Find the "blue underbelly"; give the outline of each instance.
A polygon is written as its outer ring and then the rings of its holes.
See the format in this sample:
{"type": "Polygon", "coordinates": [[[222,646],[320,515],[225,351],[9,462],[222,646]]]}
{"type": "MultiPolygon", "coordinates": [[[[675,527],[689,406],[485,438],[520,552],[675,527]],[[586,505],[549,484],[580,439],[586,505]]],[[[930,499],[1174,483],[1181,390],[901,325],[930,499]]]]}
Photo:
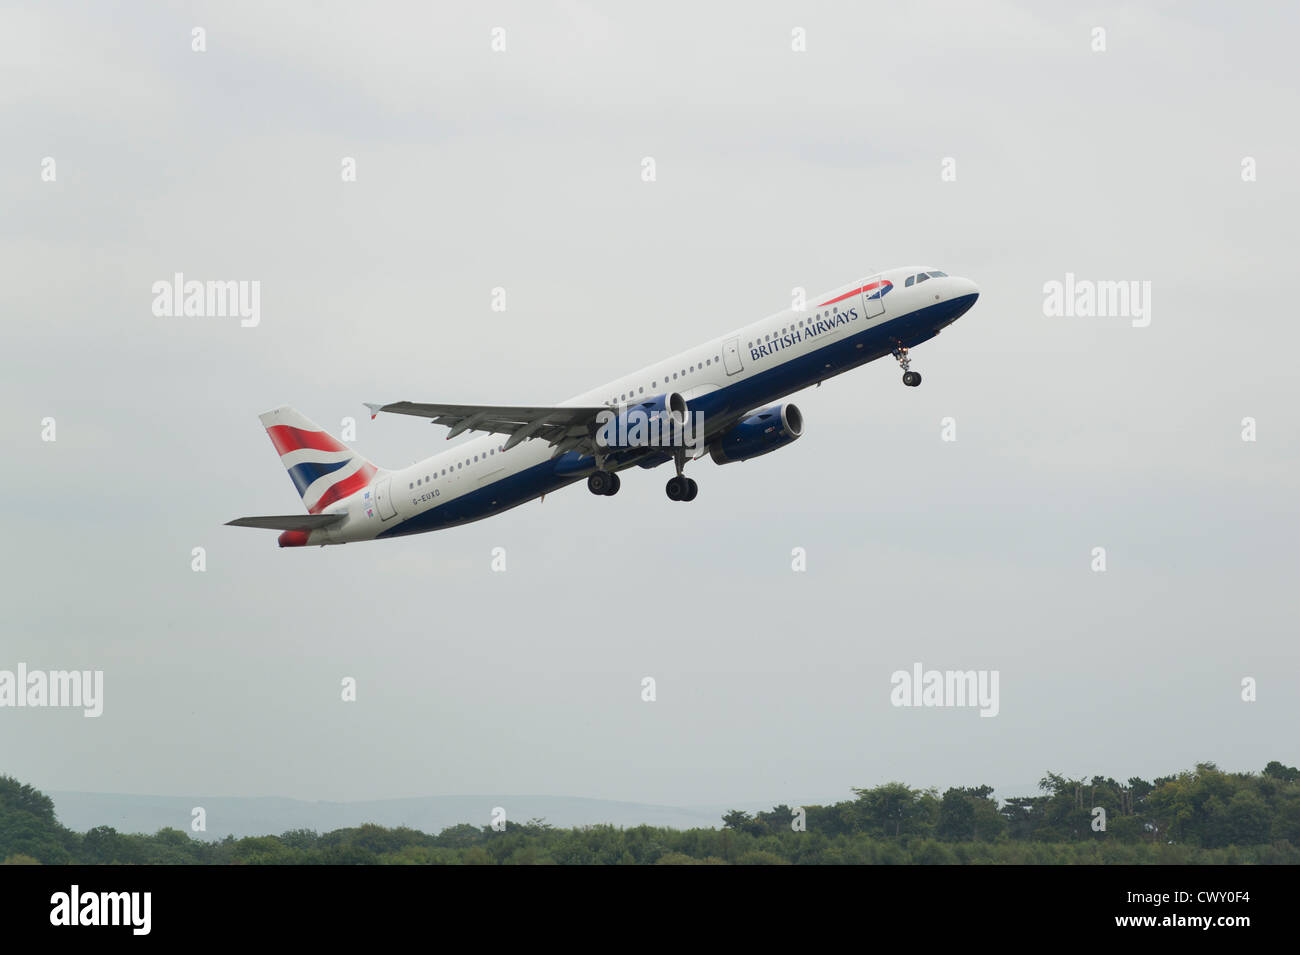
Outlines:
{"type": "MultiPolygon", "coordinates": [[[[783,397],[891,353],[898,343],[909,348],[928,340],[970,308],[977,296],[972,295],[936,304],[901,317],[880,323],[806,354],[781,363],[691,401],[690,412],[702,412],[706,419],[737,414],[777,401],[783,397]]],[[[480,520],[576,482],[589,469],[589,461],[572,452],[557,459],[549,460],[424,511],[377,535],[384,538],[415,534],[480,520]]]]}

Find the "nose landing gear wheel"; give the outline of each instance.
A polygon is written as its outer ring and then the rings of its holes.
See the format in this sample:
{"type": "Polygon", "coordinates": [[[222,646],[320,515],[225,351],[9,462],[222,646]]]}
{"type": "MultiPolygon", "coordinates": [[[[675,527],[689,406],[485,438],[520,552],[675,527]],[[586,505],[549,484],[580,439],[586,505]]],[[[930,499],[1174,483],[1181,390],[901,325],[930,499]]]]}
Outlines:
{"type": "Polygon", "coordinates": [[[917,387],[921,382],[921,375],[910,370],[910,361],[908,349],[900,344],[891,351],[903,371],[903,383],[909,387],[917,387]]]}
{"type": "Polygon", "coordinates": [[[689,501],[694,500],[698,493],[698,484],[692,479],[679,475],[669,480],[665,488],[666,494],[671,501],[689,501]]]}

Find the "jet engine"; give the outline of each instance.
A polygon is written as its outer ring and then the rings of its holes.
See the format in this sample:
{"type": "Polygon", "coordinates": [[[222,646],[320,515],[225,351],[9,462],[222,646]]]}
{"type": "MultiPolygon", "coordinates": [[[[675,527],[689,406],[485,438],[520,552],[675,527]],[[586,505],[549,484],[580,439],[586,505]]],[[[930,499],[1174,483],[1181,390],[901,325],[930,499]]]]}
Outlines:
{"type": "Polygon", "coordinates": [[[711,457],[716,464],[723,464],[744,461],[767,453],[792,442],[802,435],[803,427],[802,414],[794,404],[783,404],[768,407],[755,412],[738,423],[710,444],[711,457]]]}

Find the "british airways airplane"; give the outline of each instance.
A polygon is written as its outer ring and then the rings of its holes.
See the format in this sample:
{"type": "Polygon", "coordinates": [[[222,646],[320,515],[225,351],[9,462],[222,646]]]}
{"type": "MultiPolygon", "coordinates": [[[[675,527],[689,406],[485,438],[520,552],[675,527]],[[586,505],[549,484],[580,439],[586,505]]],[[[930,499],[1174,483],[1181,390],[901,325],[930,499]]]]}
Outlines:
{"type": "Polygon", "coordinates": [[[665,485],[670,501],[694,501],[699,485],[682,472],[687,462],[709,454],[718,465],[748,460],[788,444],[803,434],[803,414],[785,397],[889,354],[899,361],[907,387],[920,385],[921,375],[910,369],[909,349],[930,339],[971,309],[980,294],[974,282],[927,267],[893,269],[840,287],[813,299],[817,304],[801,310],[790,309],[738,329],[552,407],[515,407],[407,402],[368,405],[372,419],[380,412],[413,415],[449,427],[448,440],[470,430],[487,434],[400,470],[379,468],[288,406],[259,416],[309,514],[239,518],[229,525],[281,530],[280,547],[336,544],[422,533],[483,519],[584,479],[593,495],[616,495],[623,469],[674,463],[675,474],[665,485]]]}

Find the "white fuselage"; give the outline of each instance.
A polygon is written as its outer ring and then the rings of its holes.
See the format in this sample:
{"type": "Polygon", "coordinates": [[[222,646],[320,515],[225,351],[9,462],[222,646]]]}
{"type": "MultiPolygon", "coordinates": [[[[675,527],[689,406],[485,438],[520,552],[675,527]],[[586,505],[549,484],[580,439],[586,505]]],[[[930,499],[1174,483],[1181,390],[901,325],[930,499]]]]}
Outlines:
{"type": "MultiPolygon", "coordinates": [[[[561,406],[621,406],[668,392],[678,392],[691,404],[731,418],[903,347],[926,340],[970,308],[979,292],[969,280],[942,275],[906,285],[910,278],[938,270],[918,267],[893,269],[809,299],[807,309],[788,309],[714,338],[564,401],[561,406]]],[[[342,543],[430,530],[487,517],[580,479],[581,473],[552,471],[554,449],[543,440],[526,440],[505,452],[506,436],[488,433],[406,467],[378,473],[370,487],[330,506],[324,513],[347,513],[347,520],[336,527],[312,532],[311,544],[342,543]]]]}

